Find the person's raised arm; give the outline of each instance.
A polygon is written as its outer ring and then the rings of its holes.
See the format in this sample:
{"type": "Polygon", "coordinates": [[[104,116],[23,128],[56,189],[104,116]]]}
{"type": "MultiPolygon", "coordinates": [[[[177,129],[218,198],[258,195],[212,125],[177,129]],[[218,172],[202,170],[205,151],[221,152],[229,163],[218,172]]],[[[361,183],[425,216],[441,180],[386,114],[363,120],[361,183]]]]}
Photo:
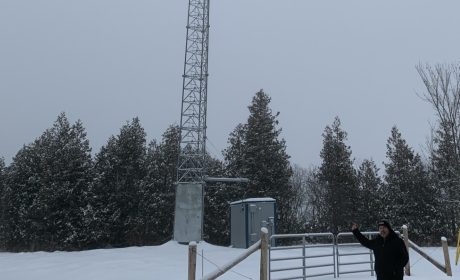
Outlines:
{"type": "Polygon", "coordinates": [[[362,234],[359,230],[359,228],[357,224],[353,222],[352,225],[352,232],[353,234],[363,246],[369,249],[373,249],[375,241],[374,243],[373,240],[370,240],[363,235],[362,234]]]}

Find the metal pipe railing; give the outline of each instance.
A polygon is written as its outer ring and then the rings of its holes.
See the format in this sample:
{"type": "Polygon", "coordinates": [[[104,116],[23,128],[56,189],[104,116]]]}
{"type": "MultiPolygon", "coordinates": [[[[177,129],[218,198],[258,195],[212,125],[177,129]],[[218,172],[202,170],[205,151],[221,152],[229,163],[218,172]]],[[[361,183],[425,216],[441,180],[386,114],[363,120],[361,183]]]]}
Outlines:
{"type": "Polygon", "coordinates": [[[275,280],[275,278],[272,278],[272,274],[289,271],[296,271],[301,272],[295,275],[292,273],[285,275],[281,278],[276,278],[276,280],[303,279],[311,277],[329,275],[334,275],[334,279],[336,276],[336,259],[334,247],[335,247],[335,236],[331,233],[318,233],[312,234],[306,233],[304,234],[282,234],[272,235],[270,239],[269,258],[269,265],[270,279],[275,280]],[[310,248],[330,248],[332,252],[313,255],[307,255],[307,250],[310,248]],[[328,257],[332,258],[330,262],[322,263],[318,264],[308,263],[308,259],[317,258],[326,258],[328,257]],[[292,263],[288,266],[274,268],[274,263],[298,261],[301,260],[300,265],[292,265],[292,263]],[[290,245],[276,246],[277,241],[291,239],[296,244],[290,245]],[[329,272],[313,272],[310,270],[321,267],[332,267],[333,269],[329,272]],[[314,239],[317,240],[326,238],[329,242],[321,244],[316,244],[307,241],[314,239]],[[276,254],[285,254],[282,256],[274,256],[276,250],[276,254]]]}
{"type": "MultiPolygon", "coordinates": [[[[372,250],[366,249],[368,250],[361,250],[357,252],[352,252],[342,251],[341,249],[345,248],[356,247],[361,247],[361,244],[356,242],[348,243],[340,243],[342,238],[349,237],[353,237],[353,233],[349,232],[341,233],[337,234],[337,244],[336,248],[337,264],[337,275],[338,277],[342,274],[358,273],[367,272],[371,272],[371,275],[374,276],[374,272],[373,267],[374,263],[372,250]],[[356,256],[358,255],[369,255],[369,261],[342,261],[341,257],[343,258],[351,256],[356,256]],[[358,264],[369,264],[369,269],[360,269],[341,271],[341,266],[357,265],[358,264]]],[[[377,232],[362,232],[363,235],[371,238],[379,233],[377,232]]]]}

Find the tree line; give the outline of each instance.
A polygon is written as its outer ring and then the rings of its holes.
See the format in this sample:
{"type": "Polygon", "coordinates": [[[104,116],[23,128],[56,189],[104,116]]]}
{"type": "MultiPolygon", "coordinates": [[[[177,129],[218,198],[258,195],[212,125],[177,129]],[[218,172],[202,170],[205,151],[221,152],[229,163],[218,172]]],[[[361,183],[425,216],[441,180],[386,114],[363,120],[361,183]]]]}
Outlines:
{"type": "MultiPolygon", "coordinates": [[[[324,129],[320,165],[307,169],[290,163],[278,119],[279,113],[271,110],[269,96],[261,90],[255,94],[249,107],[249,115],[246,122],[238,125],[229,135],[228,146],[223,152],[223,161],[207,155],[207,173],[212,176],[247,177],[250,183],[231,184],[217,183],[205,186],[204,239],[215,244],[229,245],[229,202],[252,197],[271,197],[277,200],[277,233],[349,231],[351,221],[356,222],[364,229],[375,230],[376,221],[386,217],[397,227],[406,224],[410,227],[411,239],[427,244],[438,242],[441,235],[453,240],[458,229],[460,217],[460,70],[458,65],[420,66],[416,67],[426,88],[423,98],[433,106],[438,120],[431,132],[431,141],[427,144],[428,157],[424,159],[409,146],[396,126],[392,128],[386,144],[386,160],[382,172],[371,158],[356,164],[339,117],[324,129]]],[[[79,120],[72,125],[62,112],[52,126],[31,143],[23,146],[8,166],[0,158],[0,249],[12,251],[65,250],[151,245],[163,243],[172,238],[174,214],[176,170],[179,148],[180,131],[178,126],[172,125],[164,132],[160,141],[149,141],[139,119],[135,118],[123,125],[117,135],[111,137],[93,157],[83,124],[79,120]]]]}

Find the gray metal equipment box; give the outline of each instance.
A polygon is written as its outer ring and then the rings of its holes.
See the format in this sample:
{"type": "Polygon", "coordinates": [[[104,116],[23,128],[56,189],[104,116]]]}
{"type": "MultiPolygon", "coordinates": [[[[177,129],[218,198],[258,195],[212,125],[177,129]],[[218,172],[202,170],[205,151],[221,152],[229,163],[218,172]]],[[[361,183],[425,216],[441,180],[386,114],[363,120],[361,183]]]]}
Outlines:
{"type": "Polygon", "coordinates": [[[175,221],[174,219],[174,240],[180,243],[188,243],[191,241],[202,241],[203,207],[203,184],[185,183],[176,185],[175,221]]]}
{"type": "Polygon", "coordinates": [[[238,248],[247,248],[256,242],[260,239],[260,231],[261,227],[266,227],[269,231],[269,236],[275,233],[276,201],[274,198],[251,198],[248,199],[237,201],[230,203],[231,211],[231,246],[238,248]]]}

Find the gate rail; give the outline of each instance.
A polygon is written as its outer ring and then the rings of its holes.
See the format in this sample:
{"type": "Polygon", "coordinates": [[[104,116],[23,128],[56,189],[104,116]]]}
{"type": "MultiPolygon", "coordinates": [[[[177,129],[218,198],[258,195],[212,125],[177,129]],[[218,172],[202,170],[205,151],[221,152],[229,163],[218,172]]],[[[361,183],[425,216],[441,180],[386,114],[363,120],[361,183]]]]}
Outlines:
{"type": "Polygon", "coordinates": [[[269,279],[276,280],[305,279],[311,277],[329,275],[334,275],[334,279],[336,276],[336,259],[334,247],[335,241],[335,236],[331,233],[307,233],[303,234],[285,234],[273,235],[270,237],[269,260],[269,279]],[[331,248],[331,253],[325,253],[313,255],[306,255],[306,248],[319,248],[317,247],[331,248]],[[332,257],[332,261],[318,264],[307,264],[307,260],[313,258],[325,258],[327,257],[332,257]],[[333,272],[317,273],[307,273],[308,269],[320,268],[318,267],[333,267],[333,272]],[[276,242],[283,239],[292,239],[297,240],[296,245],[282,246],[276,246],[276,242]],[[272,278],[272,274],[288,271],[298,271],[299,269],[302,273],[286,276],[286,275],[281,278],[272,278]],[[307,239],[316,239],[318,238],[330,238],[330,242],[328,243],[317,244],[307,243],[307,239]],[[288,254],[288,251],[292,252],[293,251],[301,250],[301,254],[293,254],[280,257],[274,257],[273,251],[283,251],[283,254],[288,254]],[[292,263],[298,262],[300,260],[301,264],[292,265],[287,267],[279,268],[280,267],[274,268],[273,263],[287,262],[292,263]]]}
{"type": "MultiPolygon", "coordinates": [[[[337,275],[338,277],[342,274],[358,273],[363,272],[369,272],[370,270],[372,276],[374,276],[373,264],[374,264],[373,254],[372,250],[362,247],[360,243],[356,242],[350,243],[340,243],[341,239],[345,237],[353,237],[353,233],[349,232],[344,232],[346,233],[341,233],[337,234],[337,244],[336,248],[337,264],[337,275]],[[355,256],[357,255],[369,255],[369,261],[349,262],[351,261],[341,261],[341,257],[344,258],[351,256],[355,256]],[[370,265],[369,269],[351,270],[341,271],[340,267],[345,266],[361,264],[368,264],[370,265]],[[358,247],[366,249],[355,252],[347,252],[344,250],[340,250],[343,249],[353,247],[358,247]]],[[[378,234],[378,232],[362,232],[363,235],[370,239],[374,236],[378,234]]]]}

